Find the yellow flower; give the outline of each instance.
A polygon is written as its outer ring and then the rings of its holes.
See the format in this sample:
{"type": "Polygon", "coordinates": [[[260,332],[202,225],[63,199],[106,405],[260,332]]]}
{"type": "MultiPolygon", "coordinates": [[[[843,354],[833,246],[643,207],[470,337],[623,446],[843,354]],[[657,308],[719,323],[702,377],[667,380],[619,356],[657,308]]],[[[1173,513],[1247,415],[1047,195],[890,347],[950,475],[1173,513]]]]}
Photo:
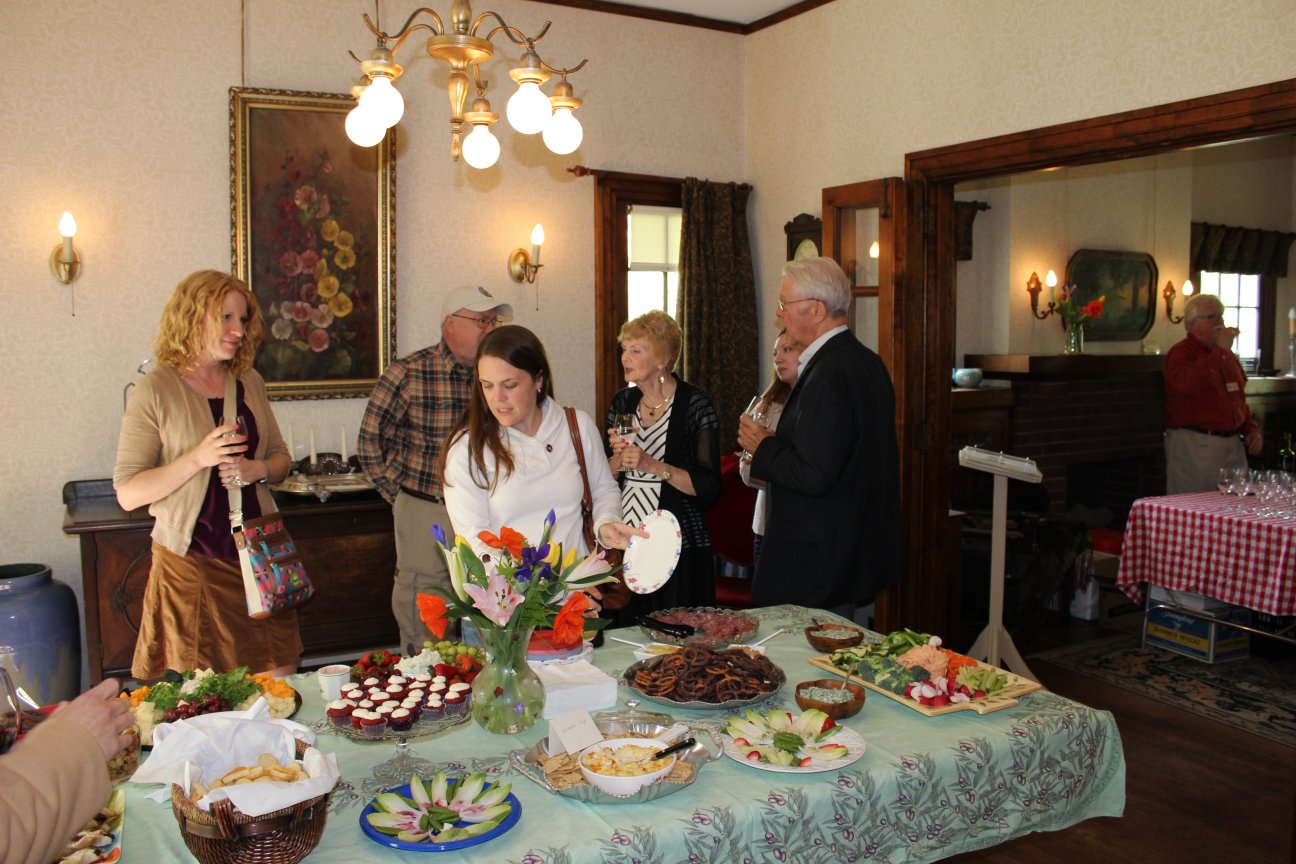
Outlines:
{"type": "Polygon", "coordinates": [[[356,256],[353,250],[349,248],[339,248],[334,257],[335,264],[341,269],[346,270],[354,266],[356,262],[356,256]]]}
{"type": "Polygon", "coordinates": [[[317,282],[323,280],[329,273],[328,263],[326,257],[321,257],[317,262],[314,269],[314,276],[317,282]]]}
{"type": "Polygon", "coordinates": [[[317,282],[317,291],[320,296],[327,299],[332,297],[338,293],[339,289],[339,281],[336,276],[326,275],[317,282]]]}
{"type": "Polygon", "coordinates": [[[336,220],[332,219],[326,219],[321,226],[321,236],[327,241],[332,242],[338,236],[340,229],[336,220]]]}
{"type": "Polygon", "coordinates": [[[338,231],[334,241],[336,246],[343,249],[351,249],[354,245],[354,237],[352,233],[348,231],[338,231]]]}
{"type": "Polygon", "coordinates": [[[353,309],[353,304],[350,296],[342,292],[338,292],[328,300],[329,306],[335,316],[339,318],[345,317],[350,314],[353,309]]]}

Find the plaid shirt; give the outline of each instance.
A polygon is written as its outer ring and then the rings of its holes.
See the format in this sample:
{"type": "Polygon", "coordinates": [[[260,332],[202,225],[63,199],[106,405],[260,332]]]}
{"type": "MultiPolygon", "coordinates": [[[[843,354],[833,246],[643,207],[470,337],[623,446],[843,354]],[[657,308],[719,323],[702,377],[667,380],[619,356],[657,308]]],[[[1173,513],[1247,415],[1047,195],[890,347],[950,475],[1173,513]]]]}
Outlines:
{"type": "Polygon", "coordinates": [[[425,495],[442,496],[438,462],[446,435],[466,409],[471,379],[471,369],[459,364],[443,341],[390,364],[374,387],[361,424],[356,453],[363,471],[387,500],[392,501],[403,487],[425,495]]]}

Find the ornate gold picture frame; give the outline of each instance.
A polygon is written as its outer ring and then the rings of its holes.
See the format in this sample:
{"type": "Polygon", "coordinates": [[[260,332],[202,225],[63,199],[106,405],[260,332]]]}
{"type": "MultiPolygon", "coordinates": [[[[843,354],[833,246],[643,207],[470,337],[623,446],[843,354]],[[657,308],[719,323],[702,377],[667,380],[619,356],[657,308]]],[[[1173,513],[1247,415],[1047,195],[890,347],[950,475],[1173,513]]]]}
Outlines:
{"type": "Polygon", "coordinates": [[[345,117],[355,103],[349,95],[241,88],[230,88],[231,228],[232,270],[258,298],[265,321],[265,337],[255,361],[273,399],[366,397],[393,357],[395,341],[395,192],[394,129],[373,149],[354,146],[344,132],[345,117]]]}

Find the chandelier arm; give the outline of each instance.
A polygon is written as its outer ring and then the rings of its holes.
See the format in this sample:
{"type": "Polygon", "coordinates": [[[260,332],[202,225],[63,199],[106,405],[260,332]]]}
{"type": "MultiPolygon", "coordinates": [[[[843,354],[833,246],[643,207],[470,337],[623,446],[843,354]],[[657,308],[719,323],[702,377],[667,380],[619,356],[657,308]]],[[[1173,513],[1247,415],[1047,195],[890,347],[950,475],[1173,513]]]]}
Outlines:
{"type": "Polygon", "coordinates": [[[442,20],[436,11],[427,7],[420,7],[411,13],[399,31],[390,35],[379,30],[372,21],[366,12],[361,14],[366,25],[384,44],[388,41],[397,40],[398,44],[404,40],[413,30],[422,29],[430,29],[434,34],[441,35],[444,31],[444,26],[442,20]],[[426,13],[435,21],[435,25],[421,24],[411,27],[412,21],[422,13],[426,13]]]}
{"type": "Polygon", "coordinates": [[[540,65],[546,71],[554,75],[565,76],[572,74],[579,71],[587,65],[589,59],[583,59],[580,63],[573,67],[569,68],[557,68],[549,65],[540,57],[540,65]]]}
{"type": "Polygon", "coordinates": [[[388,37],[394,39],[394,43],[390,49],[393,55],[397,53],[405,40],[415,32],[419,30],[427,30],[435,35],[441,35],[441,31],[431,24],[421,23],[409,26],[407,21],[407,29],[403,28],[402,33],[396,37],[388,37]]]}
{"type": "Polygon", "coordinates": [[[484,96],[489,82],[483,83],[480,74],[480,64],[470,64],[473,72],[474,84],[479,97],[484,96]]]}
{"type": "MultiPolygon", "coordinates": [[[[490,42],[497,33],[504,32],[507,37],[516,44],[520,45],[527,44],[531,40],[521,31],[507,24],[498,13],[489,10],[480,14],[474,21],[469,31],[474,37],[482,23],[488,18],[494,18],[499,25],[493,29],[483,38],[490,42]]],[[[546,23],[546,30],[549,25],[546,23]]]]}

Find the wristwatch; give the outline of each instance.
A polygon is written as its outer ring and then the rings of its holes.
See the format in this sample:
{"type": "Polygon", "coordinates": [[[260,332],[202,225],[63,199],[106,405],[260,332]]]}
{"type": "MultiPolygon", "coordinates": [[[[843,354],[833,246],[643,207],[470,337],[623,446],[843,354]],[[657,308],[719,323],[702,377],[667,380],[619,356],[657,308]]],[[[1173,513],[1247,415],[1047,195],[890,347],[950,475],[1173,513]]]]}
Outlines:
{"type": "Polygon", "coordinates": [[[672,472],[669,466],[665,466],[660,476],[663,482],[669,482],[672,476],[672,472]]]}

